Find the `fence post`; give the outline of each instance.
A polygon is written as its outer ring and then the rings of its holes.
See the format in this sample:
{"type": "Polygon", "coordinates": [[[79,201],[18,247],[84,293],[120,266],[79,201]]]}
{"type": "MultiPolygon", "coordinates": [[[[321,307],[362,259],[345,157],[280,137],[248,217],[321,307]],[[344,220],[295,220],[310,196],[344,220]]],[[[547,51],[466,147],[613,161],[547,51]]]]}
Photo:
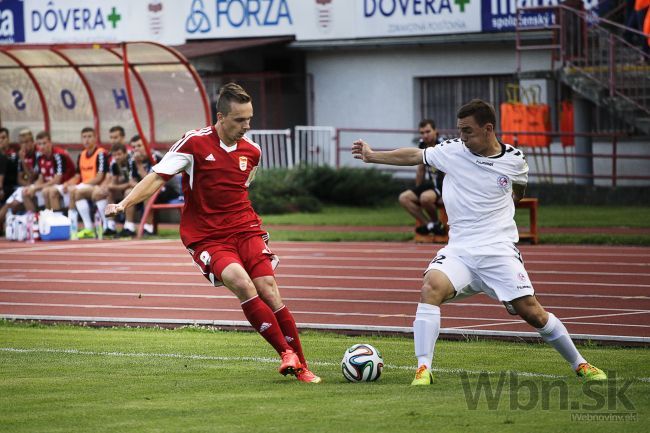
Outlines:
{"type": "Polygon", "coordinates": [[[592,136],[585,134],[590,131],[592,123],[590,107],[587,101],[578,95],[573,95],[574,109],[574,130],[576,134],[575,141],[575,153],[582,156],[575,156],[575,169],[576,183],[582,185],[594,185],[593,166],[593,145],[592,136]]]}

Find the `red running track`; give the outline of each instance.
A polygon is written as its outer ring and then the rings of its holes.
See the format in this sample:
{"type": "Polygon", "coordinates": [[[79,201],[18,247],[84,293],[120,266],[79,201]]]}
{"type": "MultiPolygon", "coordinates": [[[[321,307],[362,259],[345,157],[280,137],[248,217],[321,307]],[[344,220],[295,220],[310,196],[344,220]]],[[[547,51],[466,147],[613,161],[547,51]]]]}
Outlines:
{"type": "MultiPolygon", "coordinates": [[[[178,240],[155,240],[151,241],[86,241],[24,244],[0,241],[0,318],[119,323],[195,324],[226,326],[248,326],[236,298],[225,288],[214,288],[202,277],[178,240]]],[[[335,329],[354,331],[410,332],[418,299],[422,272],[439,246],[408,243],[353,242],[348,243],[274,242],[270,245],[282,259],[276,275],[284,298],[302,328],[335,329]]],[[[561,318],[575,338],[650,344],[650,248],[635,247],[522,245],[521,250],[541,304],[561,318]]],[[[537,333],[515,316],[510,316],[502,305],[482,294],[442,307],[442,335],[486,335],[512,337],[537,337],[537,333]]]]}

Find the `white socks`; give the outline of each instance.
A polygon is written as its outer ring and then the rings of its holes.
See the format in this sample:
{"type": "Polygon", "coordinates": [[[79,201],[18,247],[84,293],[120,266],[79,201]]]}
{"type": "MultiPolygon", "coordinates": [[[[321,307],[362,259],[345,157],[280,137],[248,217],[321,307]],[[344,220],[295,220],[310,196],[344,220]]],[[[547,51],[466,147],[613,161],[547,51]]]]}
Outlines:
{"type": "Polygon", "coordinates": [[[424,365],[429,369],[431,369],[435,343],[438,339],[440,328],[440,308],[434,305],[423,303],[419,303],[417,308],[415,320],[413,326],[415,349],[415,354],[418,360],[418,366],[424,365]]]}
{"type": "Polygon", "coordinates": [[[542,328],[537,328],[537,330],[543,339],[557,350],[572,366],[574,370],[582,363],[587,361],[581,356],[570,337],[567,330],[560,320],[553,314],[550,313],[547,324],[542,328]]]}
{"type": "Polygon", "coordinates": [[[92,229],[94,228],[92,219],[90,215],[90,211],[88,203],[86,199],[82,199],[77,201],[76,202],[76,208],[78,212],[82,219],[85,229],[92,229]]]}
{"type": "Polygon", "coordinates": [[[130,221],[126,221],[124,224],[123,229],[128,230],[134,232],[136,231],[135,223],[130,221]]]}
{"type": "Polygon", "coordinates": [[[108,228],[107,223],[107,219],[105,215],[105,209],[108,203],[106,198],[95,202],[96,208],[97,206],[97,211],[102,222],[102,225],[105,229],[108,228]]]}

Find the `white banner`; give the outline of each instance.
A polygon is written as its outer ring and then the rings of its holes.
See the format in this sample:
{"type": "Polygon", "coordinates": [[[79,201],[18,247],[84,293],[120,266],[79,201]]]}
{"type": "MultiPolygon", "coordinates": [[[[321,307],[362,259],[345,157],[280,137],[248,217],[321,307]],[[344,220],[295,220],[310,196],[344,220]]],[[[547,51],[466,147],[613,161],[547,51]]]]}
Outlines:
{"type": "Polygon", "coordinates": [[[355,12],[357,18],[357,37],[382,37],[439,34],[481,32],[481,0],[357,0],[355,12]]]}
{"type": "Polygon", "coordinates": [[[74,0],[24,0],[24,19],[25,39],[26,43],[69,43],[134,41],[139,40],[150,40],[172,45],[182,44],[186,39],[178,18],[186,8],[186,1],[162,0],[88,0],[84,1],[74,0]]]}
{"type": "Polygon", "coordinates": [[[186,39],[259,37],[264,36],[295,35],[297,40],[339,39],[476,32],[481,32],[481,0],[187,0],[187,9],[183,15],[186,39]]]}
{"type": "Polygon", "coordinates": [[[25,42],[32,43],[118,42],[124,41],[151,40],[171,45],[183,44],[187,39],[212,39],[258,37],[293,35],[298,40],[320,40],[410,36],[440,34],[481,32],[481,0],[85,0],[5,0],[12,4],[12,8],[23,12],[25,42]]]}

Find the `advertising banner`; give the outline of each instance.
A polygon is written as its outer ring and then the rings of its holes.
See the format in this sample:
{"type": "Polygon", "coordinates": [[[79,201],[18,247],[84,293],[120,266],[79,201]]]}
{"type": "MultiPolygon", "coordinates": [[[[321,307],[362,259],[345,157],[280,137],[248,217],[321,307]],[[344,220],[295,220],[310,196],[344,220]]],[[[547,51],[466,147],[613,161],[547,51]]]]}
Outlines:
{"type": "Polygon", "coordinates": [[[184,42],[184,34],[178,22],[178,17],[184,1],[179,2],[171,0],[142,0],[138,1],[120,0],[89,0],[85,1],[73,0],[24,0],[24,17],[25,41],[32,43],[115,42],[141,40],[152,40],[167,44],[178,44],[184,42]]]}
{"type": "Polygon", "coordinates": [[[0,44],[20,43],[25,41],[24,31],[23,6],[23,2],[14,0],[0,0],[0,44]]]}
{"type": "Polygon", "coordinates": [[[184,16],[186,39],[233,38],[265,36],[295,35],[296,40],[345,39],[476,32],[481,32],[481,0],[246,0],[189,0],[188,8],[184,16]]]}
{"type": "MultiPolygon", "coordinates": [[[[517,17],[517,8],[532,7],[541,7],[556,6],[564,1],[562,0],[482,0],[482,32],[511,32],[515,30],[517,17]]],[[[553,15],[549,12],[540,10],[535,12],[528,12],[520,15],[520,26],[525,27],[540,27],[557,24],[553,20],[553,15]]],[[[596,11],[598,6],[598,0],[583,0],[585,10],[589,10],[596,11]]]]}

